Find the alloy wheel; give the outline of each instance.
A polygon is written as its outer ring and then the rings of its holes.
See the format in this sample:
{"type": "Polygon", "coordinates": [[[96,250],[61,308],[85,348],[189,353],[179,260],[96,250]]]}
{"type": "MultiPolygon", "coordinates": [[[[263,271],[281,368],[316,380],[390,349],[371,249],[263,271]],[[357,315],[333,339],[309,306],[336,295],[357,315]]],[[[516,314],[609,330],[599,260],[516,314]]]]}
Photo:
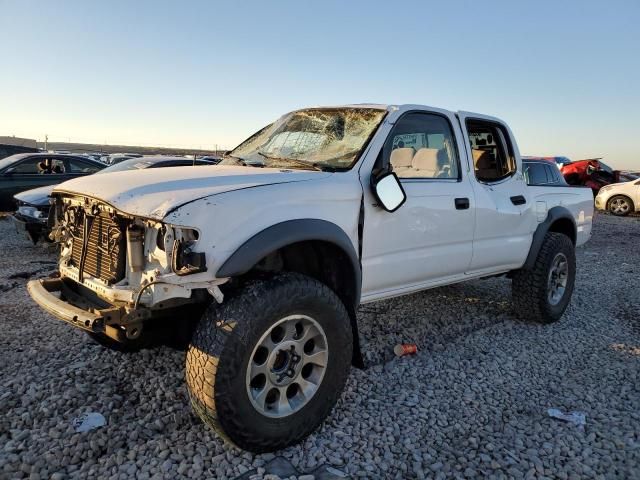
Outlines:
{"type": "Polygon", "coordinates": [[[558,253],[554,258],[552,262],[548,277],[547,295],[549,303],[552,305],[557,305],[562,300],[567,286],[569,270],[567,257],[562,253],[558,253]]]}
{"type": "Polygon", "coordinates": [[[257,343],[250,357],[246,377],[246,387],[249,398],[254,408],[263,415],[275,418],[282,418],[297,412],[307,404],[318,390],[326,371],[328,359],[328,348],[327,339],[323,329],[317,321],[307,315],[292,315],[281,319],[272,325],[257,343]]]}

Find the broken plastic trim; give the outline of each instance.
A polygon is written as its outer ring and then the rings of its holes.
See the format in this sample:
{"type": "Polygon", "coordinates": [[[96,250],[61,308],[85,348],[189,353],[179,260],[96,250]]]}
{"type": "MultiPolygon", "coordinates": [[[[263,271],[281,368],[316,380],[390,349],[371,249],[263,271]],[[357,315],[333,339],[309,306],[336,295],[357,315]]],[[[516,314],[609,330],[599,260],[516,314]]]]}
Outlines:
{"type": "Polygon", "coordinates": [[[207,271],[206,262],[206,257],[204,252],[193,252],[191,248],[194,242],[186,241],[175,239],[172,250],[172,270],[179,276],[184,276],[207,271]]]}

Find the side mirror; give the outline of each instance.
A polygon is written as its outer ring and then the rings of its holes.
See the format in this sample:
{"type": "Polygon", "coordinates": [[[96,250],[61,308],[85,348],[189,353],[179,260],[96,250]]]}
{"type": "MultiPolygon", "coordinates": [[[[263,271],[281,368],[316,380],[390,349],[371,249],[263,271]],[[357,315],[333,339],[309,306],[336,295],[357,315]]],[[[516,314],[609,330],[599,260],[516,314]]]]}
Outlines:
{"type": "Polygon", "coordinates": [[[398,178],[394,172],[387,172],[374,180],[373,187],[373,192],[382,207],[389,212],[395,212],[406,200],[406,195],[398,178]]]}

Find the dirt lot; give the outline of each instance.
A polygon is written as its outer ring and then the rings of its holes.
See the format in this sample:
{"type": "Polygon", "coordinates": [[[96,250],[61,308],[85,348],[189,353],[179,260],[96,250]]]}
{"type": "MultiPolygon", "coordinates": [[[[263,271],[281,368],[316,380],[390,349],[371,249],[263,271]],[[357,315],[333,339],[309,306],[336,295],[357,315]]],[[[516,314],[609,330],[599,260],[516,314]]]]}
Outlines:
{"type": "MultiPolygon", "coordinates": [[[[344,396],[324,426],[300,445],[278,452],[303,473],[326,463],[355,478],[483,478],[640,478],[640,217],[618,218],[600,214],[596,217],[593,240],[578,251],[578,278],[572,304],[562,320],[549,327],[523,322],[510,312],[510,282],[505,279],[490,279],[440,289],[363,307],[359,313],[367,356],[374,366],[364,371],[353,370],[344,396]],[[547,417],[549,407],[586,413],[585,429],[547,417]],[[392,347],[399,341],[416,341],[420,350],[416,356],[392,359],[392,347]]],[[[258,468],[257,479],[274,455],[254,455],[228,447],[190,412],[183,376],[184,353],[164,347],[133,354],[114,353],[94,344],[85,335],[43,313],[26,295],[26,277],[44,275],[55,269],[54,254],[17,236],[10,221],[0,219],[0,308],[3,331],[0,337],[0,478],[232,478],[258,468]],[[105,415],[108,425],[86,433],[75,433],[71,421],[89,410],[105,415]]]]}

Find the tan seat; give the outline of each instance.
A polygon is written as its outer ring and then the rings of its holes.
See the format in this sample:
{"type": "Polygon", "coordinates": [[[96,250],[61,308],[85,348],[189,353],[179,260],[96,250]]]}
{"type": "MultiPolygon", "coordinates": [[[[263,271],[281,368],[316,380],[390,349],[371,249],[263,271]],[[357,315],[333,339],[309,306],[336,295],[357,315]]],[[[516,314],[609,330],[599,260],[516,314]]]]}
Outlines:
{"type": "Polygon", "coordinates": [[[412,166],[412,176],[427,178],[437,178],[440,172],[440,169],[438,163],[438,157],[439,149],[431,148],[420,148],[413,157],[412,166]]]}
{"type": "Polygon", "coordinates": [[[495,164],[495,160],[490,152],[484,151],[486,150],[473,149],[472,154],[477,178],[483,180],[498,179],[498,173],[495,164]]]}
{"type": "Polygon", "coordinates": [[[411,147],[403,147],[394,149],[391,153],[390,160],[394,172],[400,177],[406,176],[410,176],[412,161],[414,156],[415,150],[411,147]]]}

